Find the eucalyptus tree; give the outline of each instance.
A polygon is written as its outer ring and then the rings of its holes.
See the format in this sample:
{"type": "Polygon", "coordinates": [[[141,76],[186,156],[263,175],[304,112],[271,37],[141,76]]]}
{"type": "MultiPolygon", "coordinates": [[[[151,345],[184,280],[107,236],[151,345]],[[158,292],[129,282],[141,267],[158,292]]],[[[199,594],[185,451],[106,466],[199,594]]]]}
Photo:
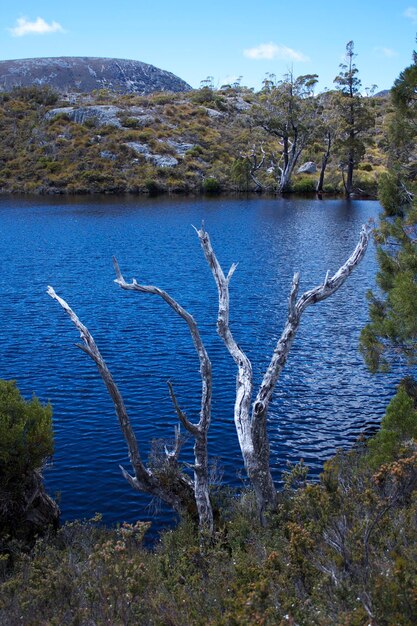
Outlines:
{"type": "Polygon", "coordinates": [[[314,89],[319,77],[315,74],[302,75],[295,78],[290,72],[280,81],[276,81],[274,76],[270,75],[264,82],[264,86],[258,97],[258,102],[253,109],[254,117],[256,121],[267,133],[278,140],[278,145],[272,156],[273,165],[277,172],[277,190],[281,193],[289,189],[294,169],[314,129],[316,118],[317,106],[314,97],[314,89]]]}
{"type": "Polygon", "coordinates": [[[336,151],[339,158],[345,192],[348,197],[354,192],[353,178],[354,170],[362,158],[365,152],[365,145],[364,134],[374,125],[374,116],[370,107],[368,98],[362,98],[360,91],[361,87],[361,82],[358,76],[358,70],[354,62],[355,54],[353,41],[349,41],[346,46],[346,61],[340,65],[340,71],[334,80],[336,90],[333,101],[338,118],[337,137],[335,144],[336,151]]]}

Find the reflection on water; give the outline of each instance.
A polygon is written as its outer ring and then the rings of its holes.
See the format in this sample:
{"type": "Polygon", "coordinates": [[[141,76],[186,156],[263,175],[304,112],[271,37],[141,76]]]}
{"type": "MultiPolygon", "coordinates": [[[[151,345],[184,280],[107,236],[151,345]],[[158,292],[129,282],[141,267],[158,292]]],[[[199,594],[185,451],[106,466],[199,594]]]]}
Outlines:
{"type": "MultiPolygon", "coordinates": [[[[210,435],[210,453],[223,469],[224,480],[238,487],[244,478],[233,422],[235,367],[216,334],[217,292],[191,224],[199,225],[203,219],[223,267],[240,262],[231,284],[231,325],[237,340],[252,359],[255,379],[258,384],[283,326],[293,271],[301,271],[301,290],[321,283],[328,269],[334,272],[356,246],[361,224],[378,214],[378,204],[370,201],[269,199],[215,199],[59,198],[0,198],[1,318],[0,377],[16,379],[26,397],[34,393],[53,404],[56,444],[54,463],[45,473],[50,491],[60,491],[63,518],[88,516],[100,510],[107,521],[132,520],[149,516],[147,497],[133,493],[120,474],[118,464],[129,464],[111,403],[92,362],[73,346],[78,334],[56,304],[44,294],[49,283],[69,302],[91,330],[122,391],[146,458],[152,439],[171,438],[176,420],[165,385],[168,378],[174,382],[179,400],[191,419],[198,414],[200,385],[198,362],[186,325],[162,301],[149,295],[123,292],[113,283],[112,254],[118,257],[124,276],[163,287],[193,314],[197,321],[214,367],[213,422],[210,435]]],[[[367,318],[366,291],[373,286],[376,267],[373,249],[338,294],[305,312],[300,331],[276,391],[270,413],[271,459],[277,481],[286,464],[304,458],[315,473],[338,447],[350,445],[363,430],[379,422],[398,376],[369,376],[357,351],[358,335],[367,318]]],[[[185,460],[191,460],[191,441],[184,448],[185,460]]],[[[155,525],[166,520],[168,513],[162,510],[155,525]]]]}

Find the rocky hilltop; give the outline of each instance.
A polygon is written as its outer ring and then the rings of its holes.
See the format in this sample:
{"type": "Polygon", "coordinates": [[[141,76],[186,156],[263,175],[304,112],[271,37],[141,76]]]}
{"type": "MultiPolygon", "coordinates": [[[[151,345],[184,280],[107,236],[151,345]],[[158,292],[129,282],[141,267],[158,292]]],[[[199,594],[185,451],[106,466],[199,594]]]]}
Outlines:
{"type": "Polygon", "coordinates": [[[108,58],[82,57],[57,57],[55,58],[38,58],[0,61],[0,91],[8,91],[14,87],[37,85],[42,86],[49,86],[62,93],[67,92],[89,93],[97,89],[106,89],[123,94],[131,93],[140,95],[144,95],[156,92],[181,92],[188,91],[192,88],[183,80],[169,72],[139,61],[108,58]]]}

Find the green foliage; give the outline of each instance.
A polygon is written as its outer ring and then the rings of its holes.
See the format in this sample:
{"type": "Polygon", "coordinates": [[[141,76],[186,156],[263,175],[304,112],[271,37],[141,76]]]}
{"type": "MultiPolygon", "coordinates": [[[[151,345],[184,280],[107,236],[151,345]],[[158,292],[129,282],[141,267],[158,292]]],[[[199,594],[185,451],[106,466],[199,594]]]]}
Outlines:
{"type": "Polygon", "coordinates": [[[291,190],[295,193],[299,193],[301,194],[306,193],[310,193],[315,192],[317,183],[316,177],[308,176],[300,176],[293,180],[291,186],[291,190]]]}
{"type": "Polygon", "coordinates": [[[383,463],[392,462],[400,453],[401,447],[414,438],[417,442],[417,410],[416,406],[417,398],[417,384],[411,379],[405,379],[401,384],[396,394],[392,399],[387,408],[386,413],[382,421],[380,430],[377,434],[369,443],[369,448],[371,453],[369,461],[372,466],[377,466],[383,463]]]}
{"type": "Polygon", "coordinates": [[[31,554],[18,557],[11,573],[4,574],[0,592],[0,621],[5,623],[50,624],[79,624],[96,623],[189,626],[274,626],[278,624],[317,624],[321,626],[363,626],[372,622],[382,626],[413,626],[417,619],[417,548],[415,540],[417,517],[417,467],[415,450],[404,448],[400,455],[373,470],[369,463],[374,452],[362,441],[351,453],[340,452],[328,462],[319,483],[306,483],[306,468],[302,462],[286,473],[286,489],[280,494],[276,509],[270,514],[268,528],[260,527],[255,514],[253,494],[217,494],[222,512],[213,541],[202,548],[194,525],[186,520],[173,530],[164,532],[152,549],[142,546],[149,523],[124,524],[114,530],[101,528],[98,518],[84,522],[73,522],[62,527],[56,536],[40,540],[31,554]]]}
{"type": "Polygon", "coordinates": [[[52,455],[53,449],[52,410],[50,405],[43,406],[35,396],[29,401],[25,401],[20,394],[14,381],[8,381],[0,380],[0,488],[7,488],[10,484],[19,485],[27,475],[37,469],[41,468],[46,458],[52,455]]]}
{"type": "Polygon", "coordinates": [[[11,93],[12,97],[27,102],[32,102],[43,105],[54,105],[58,100],[58,94],[53,89],[48,86],[42,86],[30,85],[32,86],[20,87],[14,87],[11,93]]]}
{"type": "Polygon", "coordinates": [[[209,195],[214,195],[220,193],[221,189],[221,186],[219,182],[216,178],[212,177],[209,177],[204,180],[202,185],[204,193],[208,194],[209,195]]]}
{"type": "Polygon", "coordinates": [[[153,179],[147,179],[144,184],[146,189],[150,196],[156,196],[160,193],[161,193],[162,189],[159,183],[153,179]]]}
{"type": "MultiPolygon", "coordinates": [[[[409,163],[410,155],[397,150],[393,141],[393,149],[390,155],[393,169],[390,173],[381,176],[379,186],[379,197],[384,210],[375,233],[378,254],[379,270],[377,277],[379,292],[369,294],[371,322],[362,330],[360,348],[371,371],[387,370],[392,362],[403,359],[412,364],[417,361],[417,248],[416,244],[417,224],[417,204],[408,188],[415,183],[410,177],[409,163]]],[[[410,73],[402,73],[393,90],[393,102],[396,103],[395,116],[397,120],[414,120],[414,138],[416,135],[415,124],[417,113],[413,103],[398,95],[402,93],[402,84],[407,75],[407,81],[415,80],[417,86],[417,73],[411,70],[410,73]]],[[[406,93],[410,88],[410,82],[405,87],[406,93]]]]}
{"type": "Polygon", "coordinates": [[[250,164],[248,160],[244,158],[240,157],[235,159],[232,165],[231,172],[231,179],[235,184],[238,191],[248,191],[250,186],[250,164]]]}
{"type": "Polygon", "coordinates": [[[375,116],[370,99],[362,98],[360,92],[361,82],[358,76],[358,70],[354,62],[355,54],[353,40],[346,44],[346,62],[340,65],[340,71],[334,80],[337,91],[333,98],[333,103],[336,109],[337,119],[337,130],[334,148],[341,165],[342,171],[346,171],[346,178],[344,184],[346,194],[350,195],[353,191],[353,173],[364,156],[366,151],[366,132],[371,129],[375,121],[375,116]]]}

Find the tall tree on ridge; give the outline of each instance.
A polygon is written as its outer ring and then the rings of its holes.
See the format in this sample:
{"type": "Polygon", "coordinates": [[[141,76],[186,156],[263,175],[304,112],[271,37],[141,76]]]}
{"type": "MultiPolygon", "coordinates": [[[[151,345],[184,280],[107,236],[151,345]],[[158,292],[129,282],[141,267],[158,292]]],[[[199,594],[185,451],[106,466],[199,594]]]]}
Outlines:
{"type": "Polygon", "coordinates": [[[374,122],[374,117],[368,105],[367,99],[362,98],[360,92],[361,82],[358,76],[358,70],[354,61],[355,54],[353,41],[349,41],[346,46],[346,61],[340,65],[340,72],[334,80],[338,94],[334,101],[339,120],[338,136],[335,147],[340,160],[345,192],[348,197],[354,192],[353,177],[354,169],[363,157],[365,150],[364,140],[361,136],[365,131],[369,130],[374,122]]]}

